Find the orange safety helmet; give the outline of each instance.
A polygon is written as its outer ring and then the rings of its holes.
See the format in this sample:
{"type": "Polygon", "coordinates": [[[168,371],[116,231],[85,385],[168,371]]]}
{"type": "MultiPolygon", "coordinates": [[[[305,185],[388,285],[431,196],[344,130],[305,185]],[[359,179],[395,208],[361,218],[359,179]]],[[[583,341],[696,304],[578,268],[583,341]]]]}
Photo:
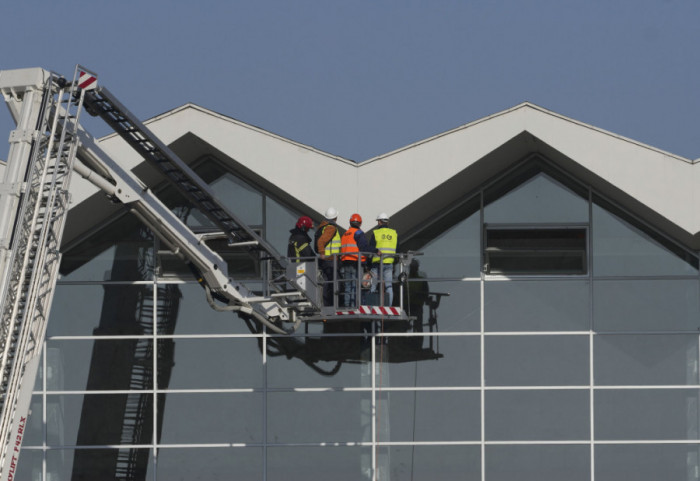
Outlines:
{"type": "Polygon", "coordinates": [[[362,223],[362,219],[360,215],[356,213],[354,213],[350,218],[350,224],[356,223],[360,224],[362,223]]]}
{"type": "Polygon", "coordinates": [[[311,218],[307,216],[301,216],[298,220],[296,224],[296,227],[305,231],[307,231],[312,227],[313,223],[311,218]]]}

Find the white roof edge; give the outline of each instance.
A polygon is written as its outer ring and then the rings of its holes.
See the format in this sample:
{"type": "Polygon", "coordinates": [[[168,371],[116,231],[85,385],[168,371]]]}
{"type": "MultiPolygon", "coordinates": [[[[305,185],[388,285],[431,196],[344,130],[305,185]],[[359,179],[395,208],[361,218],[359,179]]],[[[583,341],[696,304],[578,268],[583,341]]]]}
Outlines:
{"type": "MultiPolygon", "coordinates": [[[[187,103],[168,111],[162,113],[143,121],[142,121],[145,126],[172,116],[189,109],[195,110],[202,113],[253,131],[258,133],[295,146],[302,149],[307,150],[331,159],[342,162],[355,167],[360,165],[353,161],[337,155],[332,154],[302,143],[287,138],[236,119],[190,102],[187,103]]],[[[117,133],[111,133],[99,139],[100,141],[109,139],[118,135],[117,133]]]]}
{"type": "Polygon", "coordinates": [[[599,133],[637,146],[690,164],[694,164],[700,162],[700,158],[693,160],[677,155],[635,140],[577,120],[571,118],[539,106],[530,102],[526,101],[517,105],[499,112],[480,118],[446,131],[399,148],[364,161],[359,164],[361,166],[381,160],[385,158],[416,147],[459,131],[464,130],[492,119],[503,116],[522,109],[529,108],[542,113],[599,133]]]}

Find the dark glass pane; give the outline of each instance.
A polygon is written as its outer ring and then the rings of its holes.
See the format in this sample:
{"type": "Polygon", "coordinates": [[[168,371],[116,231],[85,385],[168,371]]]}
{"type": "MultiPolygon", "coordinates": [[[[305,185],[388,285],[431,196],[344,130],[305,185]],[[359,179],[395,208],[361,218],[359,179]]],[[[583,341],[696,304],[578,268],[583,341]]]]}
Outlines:
{"type": "Polygon", "coordinates": [[[262,388],[262,358],[258,345],[258,340],[253,338],[179,339],[158,339],[159,353],[162,353],[164,366],[159,366],[158,389],[206,389],[229,388],[262,388]]]}
{"type": "Polygon", "coordinates": [[[480,330],[481,303],[481,296],[480,281],[437,281],[413,280],[409,279],[410,298],[405,299],[404,304],[411,316],[416,316],[416,320],[412,332],[472,332],[480,330]]]}
{"type": "Polygon", "coordinates": [[[696,445],[652,444],[648,445],[599,445],[595,447],[595,481],[615,481],[630,479],[637,481],[685,481],[698,479],[700,448],[696,445]]]}
{"type": "MultiPolygon", "coordinates": [[[[593,210],[593,231],[592,238],[593,260],[593,275],[598,276],[690,275],[698,275],[698,261],[696,257],[631,220],[626,221],[595,204],[593,210]]],[[[602,202],[609,210],[613,206],[596,199],[597,204],[602,202]]]]}
{"type": "Polygon", "coordinates": [[[166,444],[215,443],[258,443],[262,442],[263,414],[263,396],[259,393],[170,393],[158,395],[158,406],[162,416],[162,422],[160,442],[166,444]]]}
{"type": "Polygon", "coordinates": [[[234,480],[256,480],[263,479],[263,463],[262,448],[243,448],[239,447],[221,448],[159,448],[158,453],[157,480],[164,481],[216,480],[236,479],[234,480]]]}
{"type": "MultiPolygon", "coordinates": [[[[20,453],[14,474],[14,481],[32,481],[41,480],[43,468],[43,450],[27,449],[23,448],[20,453]]],[[[12,471],[10,466],[10,470],[8,473],[12,471]]]]}
{"type": "Polygon", "coordinates": [[[608,440],[634,440],[655,439],[659,440],[700,439],[698,431],[698,404],[700,391],[694,389],[634,390],[636,389],[612,390],[596,390],[595,397],[595,439],[608,440]]]}
{"type": "Polygon", "coordinates": [[[385,460],[389,465],[388,476],[378,479],[425,481],[452,481],[456,480],[471,481],[481,481],[481,455],[479,446],[453,445],[434,446],[416,445],[403,445],[401,446],[382,446],[377,449],[378,464],[385,460]]]}
{"type": "Polygon", "coordinates": [[[398,442],[415,441],[472,441],[480,439],[480,394],[475,391],[385,391],[377,394],[377,437],[379,441],[394,441],[398,442]]]}
{"type": "Polygon", "coordinates": [[[47,336],[137,335],[150,334],[153,330],[153,285],[58,285],[55,292],[47,332],[47,336]]]}
{"type": "Polygon", "coordinates": [[[349,337],[313,337],[276,336],[268,338],[267,375],[268,386],[272,388],[340,387],[371,387],[371,370],[368,364],[371,358],[370,346],[363,336],[349,337]]]}
{"type": "Polygon", "coordinates": [[[34,395],[31,399],[30,407],[25,425],[22,443],[22,447],[33,446],[42,446],[44,437],[43,430],[43,409],[42,397],[39,395],[34,395]]]}
{"type": "MultiPolygon", "coordinates": [[[[486,447],[486,479],[490,481],[504,481],[508,480],[531,481],[590,481],[591,464],[590,459],[590,446],[578,445],[573,446],[561,445],[495,445],[486,447]]],[[[632,479],[623,477],[619,479],[632,479]]]]}
{"type": "Polygon", "coordinates": [[[589,385],[589,336],[553,336],[490,336],[485,339],[485,372],[486,386],[544,386],[567,385],[589,385]]]}
{"type": "Polygon", "coordinates": [[[372,480],[372,457],[371,448],[354,446],[312,447],[300,447],[271,447],[267,449],[267,481],[299,481],[322,480],[345,481],[372,480]]]}
{"type": "Polygon", "coordinates": [[[371,394],[367,392],[270,392],[267,401],[268,442],[273,443],[367,442],[371,440],[371,394]],[[299,407],[289,409],[293,406],[299,407]]]}
{"type": "Polygon", "coordinates": [[[377,360],[383,362],[382,385],[386,387],[425,387],[476,386],[480,385],[480,339],[476,336],[427,336],[393,337],[387,336],[384,349],[378,349],[377,360]]]}
{"type": "Polygon", "coordinates": [[[47,442],[51,445],[105,445],[128,444],[148,444],[152,442],[153,410],[153,395],[149,393],[128,394],[47,395],[47,427],[48,435],[47,442]]]}
{"type": "Polygon", "coordinates": [[[698,383],[698,335],[599,335],[594,337],[594,356],[595,384],[600,385],[678,385],[698,383]]]}
{"type": "Polygon", "coordinates": [[[134,215],[124,215],[63,254],[60,270],[61,280],[66,281],[127,281],[148,280],[152,278],[154,266],[153,245],[153,236],[138,220],[134,215]]]}
{"type": "Polygon", "coordinates": [[[700,327],[700,310],[697,280],[659,280],[600,280],[594,282],[594,328],[598,331],[679,331],[686,330],[697,331],[700,327]]]}
{"type": "Polygon", "coordinates": [[[481,262],[481,232],[479,211],[480,207],[480,199],[476,197],[438,219],[421,231],[405,241],[400,239],[400,250],[404,252],[410,250],[422,252],[423,255],[414,259],[410,267],[411,272],[410,277],[451,278],[476,277],[480,276],[481,262]]]}
{"type": "Polygon", "coordinates": [[[249,334],[253,332],[258,332],[256,325],[253,321],[245,321],[235,313],[229,312],[217,312],[207,302],[204,289],[199,284],[158,284],[158,291],[159,306],[161,302],[165,307],[159,310],[158,323],[158,334],[249,334]]]}
{"type": "Polygon", "coordinates": [[[590,439],[589,390],[580,390],[495,391],[486,391],[486,439],[490,441],[511,441],[578,440],[590,439]]]}
{"type": "Polygon", "coordinates": [[[47,390],[63,391],[68,390],[140,390],[153,388],[153,363],[152,340],[148,339],[88,339],[86,340],[51,340],[47,342],[48,357],[47,366],[49,377],[47,381],[47,390]]]}
{"type": "Polygon", "coordinates": [[[486,331],[586,331],[590,329],[590,298],[588,281],[541,281],[497,281],[485,282],[485,302],[484,311],[486,331]]]}
{"type": "Polygon", "coordinates": [[[537,168],[533,166],[522,169],[496,184],[484,193],[484,219],[486,223],[537,223],[588,222],[588,202],[585,196],[585,192],[578,193],[544,173],[534,173],[537,168]]]}
{"type": "Polygon", "coordinates": [[[151,449],[141,448],[137,449],[86,449],[48,450],[46,456],[47,480],[72,480],[79,481],[125,479],[127,474],[133,479],[148,480],[153,479],[153,455],[151,449]]]}

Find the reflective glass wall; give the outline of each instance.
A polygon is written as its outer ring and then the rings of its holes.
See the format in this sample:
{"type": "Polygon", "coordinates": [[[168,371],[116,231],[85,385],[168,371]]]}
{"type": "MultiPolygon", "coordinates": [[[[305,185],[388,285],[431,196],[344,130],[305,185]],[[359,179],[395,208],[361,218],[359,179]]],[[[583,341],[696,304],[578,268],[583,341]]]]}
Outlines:
{"type": "MultiPolygon", "coordinates": [[[[119,479],[366,480],[697,480],[699,467],[700,276],[696,257],[653,232],[586,188],[539,164],[529,164],[492,183],[401,243],[424,253],[411,263],[408,282],[394,286],[415,320],[402,322],[308,324],[292,336],[270,335],[256,323],[210,309],[201,288],[166,257],[154,237],[129,217],[121,218],[66,254],[54,304],[17,480],[119,479]],[[545,229],[573,228],[585,235],[585,272],[571,275],[527,274],[487,274],[484,238],[489,228],[545,229]]],[[[297,214],[239,179],[219,174],[212,176],[224,196],[244,196],[251,220],[282,251],[297,214]]],[[[521,256],[530,256],[539,246],[530,244],[521,256]]],[[[246,274],[253,288],[257,283],[254,272],[246,274]]]]}

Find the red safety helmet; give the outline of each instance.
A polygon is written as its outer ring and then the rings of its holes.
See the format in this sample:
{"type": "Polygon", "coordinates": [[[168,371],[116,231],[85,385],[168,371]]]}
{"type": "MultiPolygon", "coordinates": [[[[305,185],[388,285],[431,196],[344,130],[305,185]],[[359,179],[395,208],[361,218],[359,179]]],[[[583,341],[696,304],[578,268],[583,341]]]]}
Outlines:
{"type": "Polygon", "coordinates": [[[307,216],[301,216],[298,220],[296,224],[296,227],[305,231],[307,231],[312,227],[313,223],[311,218],[307,216]]]}
{"type": "Polygon", "coordinates": [[[351,224],[356,223],[360,224],[362,223],[362,219],[360,215],[356,213],[350,217],[350,222],[351,224]]]}

